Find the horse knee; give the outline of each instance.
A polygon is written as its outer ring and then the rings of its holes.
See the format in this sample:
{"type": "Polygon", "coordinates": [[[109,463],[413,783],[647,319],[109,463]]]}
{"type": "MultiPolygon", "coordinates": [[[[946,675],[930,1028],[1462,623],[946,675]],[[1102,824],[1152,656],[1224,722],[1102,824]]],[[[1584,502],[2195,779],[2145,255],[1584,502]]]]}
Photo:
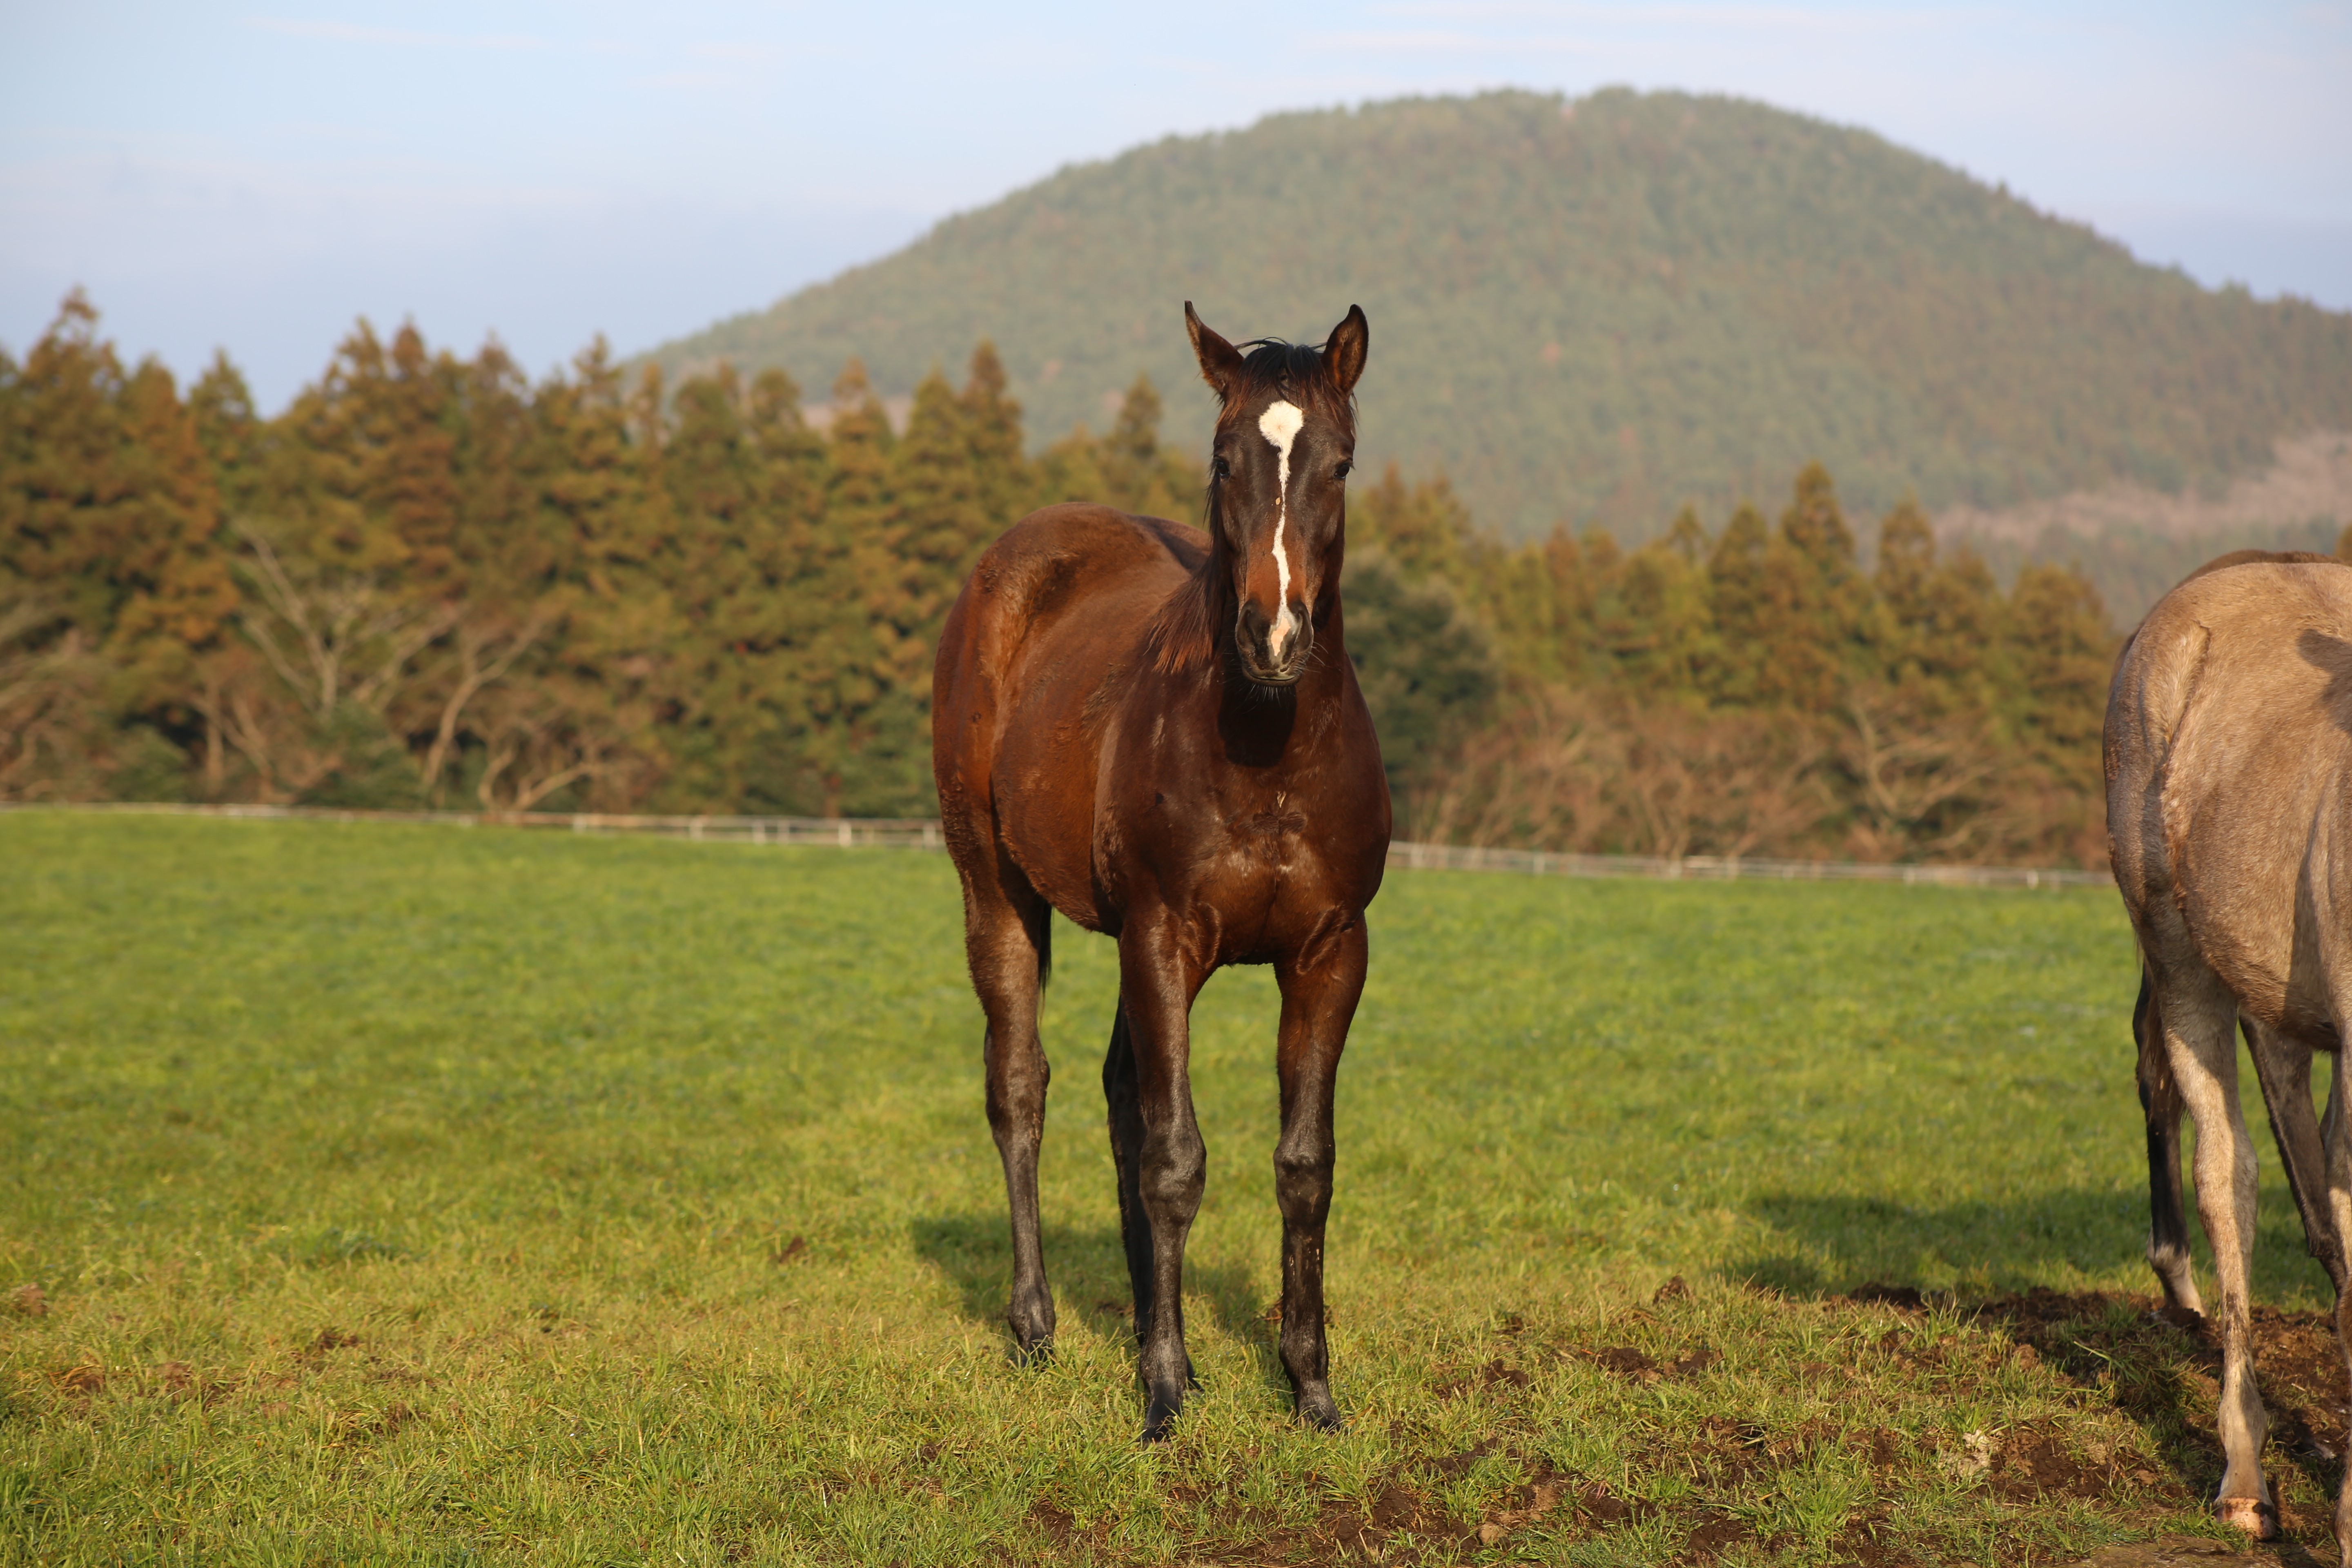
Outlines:
{"type": "Polygon", "coordinates": [[[1277,1148],[1275,1157],[1276,1188],[1278,1208],[1288,1224],[1311,1223],[1327,1214],[1331,1191],[1334,1160],[1331,1149],[1295,1149],[1285,1146],[1277,1148]]]}
{"type": "Polygon", "coordinates": [[[1001,1047],[993,1030],[990,1031],[984,1049],[986,1115],[992,1129],[1000,1142],[1010,1136],[1035,1136],[1043,1123],[1051,1069],[1043,1051],[1033,1035],[1024,1047],[1001,1047]]]}
{"type": "Polygon", "coordinates": [[[1182,1216],[1196,1212],[1205,1186],[1205,1148],[1195,1132],[1186,1137],[1147,1135],[1139,1173],[1139,1194],[1149,1209],[1182,1216]]]}

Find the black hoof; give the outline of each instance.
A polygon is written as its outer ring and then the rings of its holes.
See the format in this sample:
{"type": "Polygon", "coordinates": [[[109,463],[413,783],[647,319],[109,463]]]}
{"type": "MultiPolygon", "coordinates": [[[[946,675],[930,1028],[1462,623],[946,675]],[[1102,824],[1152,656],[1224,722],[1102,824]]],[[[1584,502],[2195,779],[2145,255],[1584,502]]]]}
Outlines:
{"type": "Polygon", "coordinates": [[[1327,1391],[1297,1399],[1297,1415],[1301,1425],[1317,1431],[1335,1433],[1344,1430],[1344,1420],[1327,1391]]]}
{"type": "Polygon", "coordinates": [[[1139,1440],[1144,1444],[1150,1445],[1166,1441],[1172,1434],[1172,1427],[1181,1412],[1181,1400],[1155,1394],[1149,1402],[1146,1423],[1139,1440]]]}

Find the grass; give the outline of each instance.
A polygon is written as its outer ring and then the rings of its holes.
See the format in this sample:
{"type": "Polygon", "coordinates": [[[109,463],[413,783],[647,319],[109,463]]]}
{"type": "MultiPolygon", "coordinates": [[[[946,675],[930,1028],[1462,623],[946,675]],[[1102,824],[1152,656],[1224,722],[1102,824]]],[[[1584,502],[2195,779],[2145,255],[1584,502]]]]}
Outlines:
{"type": "MultiPolygon", "coordinates": [[[[1871,887],[1588,882],[1400,872],[1374,908],[1374,974],[1339,1081],[1340,1170],[1328,1248],[1341,1436],[1295,1428],[1265,1311],[1277,1292],[1272,983],[1262,970],[1219,975],[1196,1008],[1194,1079],[1212,1171],[1187,1279],[1201,1392],[1170,1445],[1144,1451],[1097,1074],[1116,988],[1111,944],[1062,928],[1045,1029],[1055,1068],[1044,1193],[1062,1335],[1052,1364],[1012,1365],[1001,1317],[1009,1267],[1001,1180],[980,1107],[978,1013],[962,978],[953,873],[944,858],[393,826],[1,815],[0,1563],[1084,1562],[2042,1563],[2161,1531],[2197,1531],[2213,1478],[2210,1345],[2147,1314],[2144,1179],[2127,1030],[2134,959],[2112,895],[1871,887]],[[1840,1299],[1872,1280],[1927,1291],[1920,1302],[1840,1299]]],[[[2309,1442],[2339,1381],[2309,1314],[2326,1303],[2264,1136],[2258,1289],[2289,1528],[2320,1542],[2336,1471],[2309,1442]]]]}

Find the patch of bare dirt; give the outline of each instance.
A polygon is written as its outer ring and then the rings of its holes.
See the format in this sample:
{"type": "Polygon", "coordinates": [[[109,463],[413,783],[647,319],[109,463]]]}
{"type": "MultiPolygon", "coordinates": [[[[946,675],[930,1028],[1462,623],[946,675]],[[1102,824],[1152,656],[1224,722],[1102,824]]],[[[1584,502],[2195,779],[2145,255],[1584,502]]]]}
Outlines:
{"type": "Polygon", "coordinates": [[[2025,1503],[2064,1498],[2096,1500],[2125,1489],[2126,1473],[2116,1463],[2096,1463],[2073,1450],[2054,1433],[2045,1429],[2021,1428],[2006,1434],[1988,1474],[1990,1489],[2004,1501],[2025,1503]]]}
{"type": "Polygon", "coordinates": [[[1472,1392],[1504,1387],[1524,1390],[1533,1380],[1526,1370],[1507,1364],[1498,1358],[1487,1363],[1470,1377],[1450,1381],[1438,1386],[1435,1392],[1440,1399],[1452,1400],[1472,1392]]]}
{"type": "Polygon", "coordinates": [[[1700,1520],[1686,1535],[1679,1556],[1682,1561],[1696,1563],[1710,1563],[1727,1551],[1756,1540],[1756,1531],[1748,1521],[1718,1510],[1702,1510],[1700,1520]]]}
{"type": "Polygon", "coordinates": [[[1720,1354],[1703,1343],[1686,1349],[1667,1361],[1658,1361],[1634,1346],[1619,1346],[1598,1349],[1566,1348],[1561,1353],[1572,1359],[1581,1359],[1616,1375],[1644,1384],[1695,1376],[1719,1363],[1720,1354]]]}

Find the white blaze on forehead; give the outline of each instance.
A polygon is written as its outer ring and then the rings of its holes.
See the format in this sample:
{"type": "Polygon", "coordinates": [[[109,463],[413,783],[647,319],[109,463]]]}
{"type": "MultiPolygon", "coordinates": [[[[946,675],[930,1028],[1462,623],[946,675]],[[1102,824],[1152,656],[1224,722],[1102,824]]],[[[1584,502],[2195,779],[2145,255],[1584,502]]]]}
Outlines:
{"type": "Polygon", "coordinates": [[[1257,423],[1261,434],[1276,449],[1278,479],[1276,521],[1272,549],[1278,574],[1279,606],[1270,639],[1273,653],[1281,655],[1297,628],[1290,609],[1290,570],[1285,544],[1287,479],[1292,446],[1304,423],[1302,410],[1287,401],[1277,400],[1269,405],[1257,423]]]}

